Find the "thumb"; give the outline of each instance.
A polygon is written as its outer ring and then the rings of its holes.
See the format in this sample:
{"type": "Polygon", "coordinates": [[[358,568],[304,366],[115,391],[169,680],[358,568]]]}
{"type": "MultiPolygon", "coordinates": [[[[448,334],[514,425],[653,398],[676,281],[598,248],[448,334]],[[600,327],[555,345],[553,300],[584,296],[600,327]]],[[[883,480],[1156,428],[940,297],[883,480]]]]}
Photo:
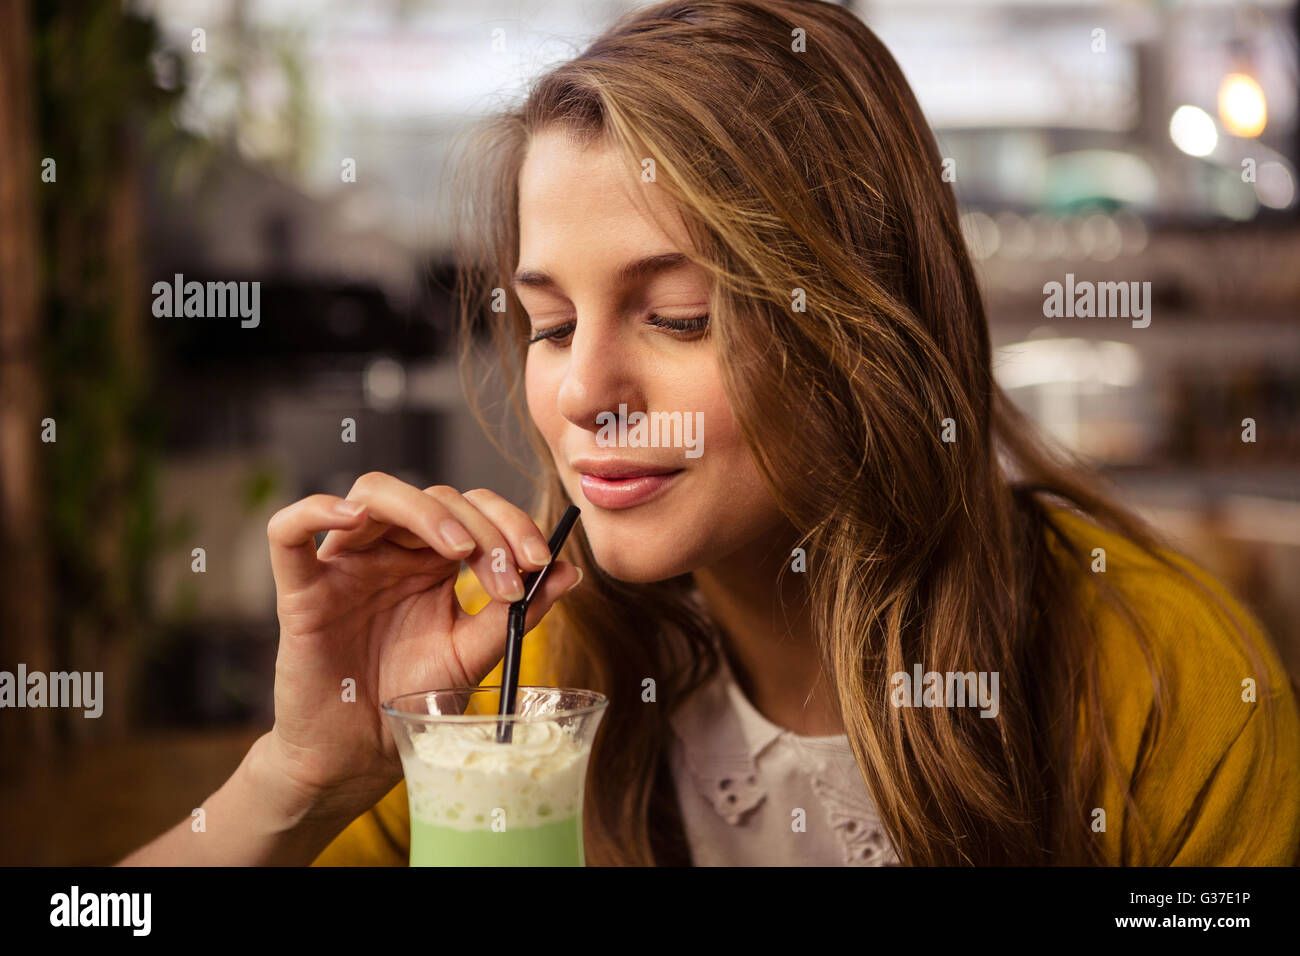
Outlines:
{"type": "MultiPolygon", "coordinates": [[[[583,578],[583,572],[578,566],[566,561],[556,561],[542,586],[534,596],[529,605],[525,621],[525,633],[535,627],[558,599],[579,585],[583,578]]],[[[509,605],[501,605],[502,624],[503,628],[508,621],[509,605]]]]}
{"type": "MultiPolygon", "coordinates": [[[[506,645],[510,604],[502,601],[492,601],[473,616],[462,610],[462,614],[469,619],[465,643],[459,654],[473,673],[481,671],[480,679],[491,671],[503,657],[506,645]]],[[[542,586],[530,602],[525,620],[525,633],[535,628],[557,600],[580,583],[582,578],[582,570],[570,562],[556,560],[542,586]]]]}

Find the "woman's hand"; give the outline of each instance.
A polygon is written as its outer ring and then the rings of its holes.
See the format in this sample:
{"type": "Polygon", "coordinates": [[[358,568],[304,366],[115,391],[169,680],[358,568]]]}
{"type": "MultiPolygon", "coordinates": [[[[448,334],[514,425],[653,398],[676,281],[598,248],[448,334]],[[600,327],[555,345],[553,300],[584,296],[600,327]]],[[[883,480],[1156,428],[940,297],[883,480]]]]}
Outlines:
{"type": "MultiPolygon", "coordinates": [[[[282,774],[293,804],[317,815],[349,820],[372,806],[401,779],[400,761],[379,709],[380,701],[430,688],[478,685],[504,655],[509,604],[522,596],[522,579],[515,569],[538,570],[550,560],[546,537],[526,513],[490,491],[479,489],[461,494],[448,485],[417,489],[387,474],[373,472],[359,478],[345,500],[325,494],[311,495],[277,512],[267,525],[281,627],[275,679],[275,724],[266,741],[267,768],[274,777],[282,774]],[[463,558],[494,600],[473,616],[461,608],[453,588],[463,558]],[[355,702],[344,701],[343,681],[355,681],[355,702]],[[314,535],[328,531],[318,551],[314,535]]],[[[528,610],[526,628],[533,628],[556,599],[580,580],[580,571],[569,562],[558,562],[528,610]]]]}

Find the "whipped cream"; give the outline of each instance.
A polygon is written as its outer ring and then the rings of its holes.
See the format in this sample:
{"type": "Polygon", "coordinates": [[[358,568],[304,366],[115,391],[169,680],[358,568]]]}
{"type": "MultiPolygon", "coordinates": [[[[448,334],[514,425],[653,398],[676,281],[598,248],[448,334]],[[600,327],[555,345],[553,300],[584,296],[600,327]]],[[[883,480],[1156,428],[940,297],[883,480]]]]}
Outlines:
{"type": "Polygon", "coordinates": [[[496,722],[465,724],[432,724],[412,739],[413,754],[402,758],[412,816],[427,823],[464,830],[491,829],[495,811],[503,810],[506,829],[535,826],[573,816],[579,811],[590,749],[582,745],[556,721],[517,721],[513,726],[511,744],[496,743],[496,722]]]}

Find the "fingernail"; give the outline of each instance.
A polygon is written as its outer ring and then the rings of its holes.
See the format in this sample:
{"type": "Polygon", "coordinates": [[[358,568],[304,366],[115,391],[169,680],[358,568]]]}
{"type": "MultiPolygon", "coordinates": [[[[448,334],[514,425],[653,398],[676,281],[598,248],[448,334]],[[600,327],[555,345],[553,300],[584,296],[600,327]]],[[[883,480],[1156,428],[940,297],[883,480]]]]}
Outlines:
{"type": "Polygon", "coordinates": [[[363,503],[344,500],[339,502],[334,506],[337,513],[345,517],[354,517],[361,513],[365,506],[363,503]]]}
{"type": "Polygon", "coordinates": [[[570,585],[566,592],[571,591],[577,587],[582,582],[584,575],[584,573],[581,567],[575,566],[578,573],[578,577],[572,585],[570,585]]]}
{"type": "Polygon", "coordinates": [[[502,592],[509,601],[518,601],[524,597],[524,588],[518,574],[513,572],[497,572],[497,576],[502,592]]]}
{"type": "Polygon", "coordinates": [[[533,538],[524,542],[523,549],[526,557],[532,562],[536,564],[547,564],[550,560],[550,553],[544,542],[539,538],[533,538]]]}
{"type": "Polygon", "coordinates": [[[447,518],[440,525],[440,530],[446,540],[453,550],[464,552],[472,551],[474,547],[473,541],[466,530],[456,521],[447,518]]]}

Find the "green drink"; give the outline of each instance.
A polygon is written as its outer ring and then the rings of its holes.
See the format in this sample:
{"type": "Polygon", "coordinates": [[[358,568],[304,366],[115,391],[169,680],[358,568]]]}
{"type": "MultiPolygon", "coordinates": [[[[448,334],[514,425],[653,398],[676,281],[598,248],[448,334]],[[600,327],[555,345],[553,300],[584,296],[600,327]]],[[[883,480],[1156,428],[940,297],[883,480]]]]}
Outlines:
{"type": "Polygon", "coordinates": [[[608,701],[601,694],[559,688],[519,687],[515,715],[505,719],[512,725],[511,743],[497,743],[499,687],[431,691],[406,696],[383,704],[383,713],[397,743],[405,774],[411,818],[411,866],[585,866],[582,836],[582,798],[592,739],[608,701]]]}
{"type": "Polygon", "coordinates": [[[523,827],[496,832],[486,828],[464,830],[429,823],[412,817],[410,866],[583,866],[584,860],[581,828],[575,815],[554,822],[532,827],[523,827]]]}

